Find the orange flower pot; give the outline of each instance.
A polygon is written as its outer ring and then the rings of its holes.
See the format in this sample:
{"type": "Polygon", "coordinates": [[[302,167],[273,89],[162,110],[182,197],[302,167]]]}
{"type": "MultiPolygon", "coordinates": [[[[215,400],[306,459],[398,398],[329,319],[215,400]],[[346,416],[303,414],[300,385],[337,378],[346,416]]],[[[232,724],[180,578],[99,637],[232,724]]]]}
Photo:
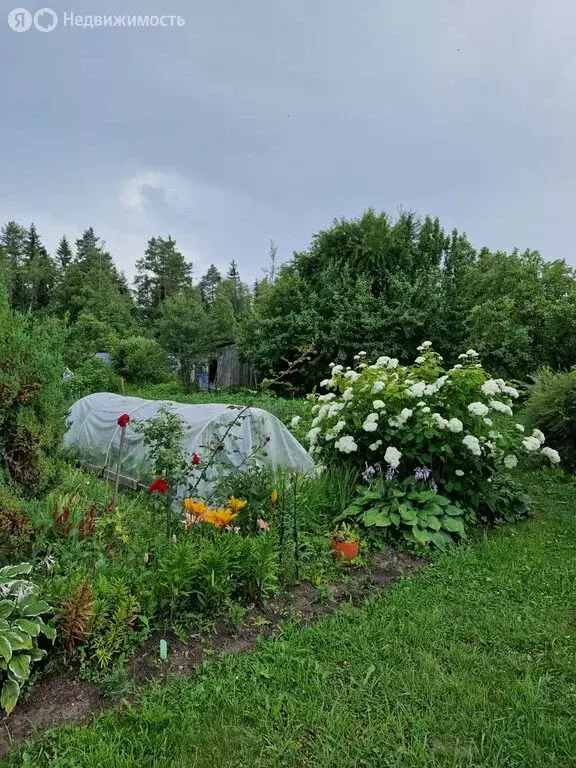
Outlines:
{"type": "Polygon", "coordinates": [[[353,560],[358,556],[359,550],[359,541],[349,542],[339,542],[333,539],[331,544],[332,546],[334,557],[339,560],[345,562],[349,562],[353,560]]]}

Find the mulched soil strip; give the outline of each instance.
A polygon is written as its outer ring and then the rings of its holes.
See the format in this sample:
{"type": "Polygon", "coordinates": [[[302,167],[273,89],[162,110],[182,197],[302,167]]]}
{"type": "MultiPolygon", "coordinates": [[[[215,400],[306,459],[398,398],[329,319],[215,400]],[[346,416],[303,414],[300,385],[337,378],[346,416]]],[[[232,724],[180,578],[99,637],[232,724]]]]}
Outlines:
{"type": "Polygon", "coordinates": [[[97,684],[77,680],[73,668],[43,680],[33,686],[28,695],[8,718],[0,718],[0,759],[25,739],[39,735],[50,728],[66,724],[88,725],[95,714],[118,705],[124,699],[135,700],[150,683],[165,680],[170,677],[193,674],[196,666],[206,658],[223,653],[241,653],[252,649],[259,638],[278,635],[281,623],[289,619],[297,619],[304,625],[334,613],[343,602],[358,604],[371,595],[388,587],[399,579],[423,567],[428,561],[403,552],[389,551],[372,555],[370,566],[349,569],[345,582],[333,585],[333,601],[318,602],[318,589],[309,582],[300,582],[266,605],[266,609],[253,609],[246,613],[244,626],[233,630],[224,623],[217,624],[214,632],[203,634],[190,634],[185,644],[165,633],[157,633],[151,636],[128,663],[126,669],[126,677],[137,686],[138,694],[104,698],[97,684]],[[160,637],[165,637],[169,648],[168,661],[159,662],[158,648],[160,637]]]}

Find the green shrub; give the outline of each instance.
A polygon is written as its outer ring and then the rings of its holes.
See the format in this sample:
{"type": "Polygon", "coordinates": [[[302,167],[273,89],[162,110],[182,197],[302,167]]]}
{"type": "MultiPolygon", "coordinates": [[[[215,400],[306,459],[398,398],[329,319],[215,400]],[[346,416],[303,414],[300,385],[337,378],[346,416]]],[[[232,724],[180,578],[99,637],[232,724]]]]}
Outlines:
{"type": "Polygon", "coordinates": [[[103,361],[95,357],[91,357],[82,361],[73,371],[74,376],[66,382],[65,387],[69,402],[73,402],[87,395],[97,392],[120,392],[120,380],[118,375],[103,361]]]}
{"type": "Polygon", "coordinates": [[[564,465],[572,472],[576,472],[576,367],[570,371],[554,373],[550,368],[543,369],[534,377],[534,384],[530,387],[525,409],[527,421],[531,428],[536,428],[546,432],[547,444],[561,453],[564,465]]]}
{"type": "Polygon", "coordinates": [[[21,503],[14,494],[0,484],[0,566],[30,557],[35,537],[34,527],[28,515],[23,511],[21,503]]]}
{"type": "Polygon", "coordinates": [[[29,679],[32,665],[46,656],[48,652],[39,646],[39,637],[42,633],[47,639],[54,640],[56,633],[53,627],[45,623],[42,617],[54,613],[49,605],[37,597],[37,586],[30,581],[19,577],[30,574],[32,567],[28,562],[15,566],[6,566],[0,570],[0,684],[1,682],[0,705],[9,715],[16,704],[25,682],[29,679]]]}
{"type": "Polygon", "coordinates": [[[26,317],[8,309],[5,299],[0,292],[0,475],[11,478],[19,484],[26,495],[32,496],[43,492],[56,476],[59,465],[59,454],[65,429],[66,404],[62,376],[64,365],[61,354],[65,335],[62,325],[53,318],[26,317]]]}
{"type": "Polygon", "coordinates": [[[132,383],[160,383],[169,381],[173,375],[166,353],[158,342],[152,339],[140,336],[134,336],[117,342],[113,355],[113,366],[116,373],[132,383]]]}
{"type": "MultiPolygon", "coordinates": [[[[383,356],[371,365],[365,360],[365,352],[356,356],[358,362],[355,370],[333,365],[330,377],[321,382],[327,393],[315,397],[314,415],[308,435],[311,453],[330,465],[344,462],[366,475],[385,475],[387,483],[401,483],[395,489],[400,494],[405,480],[409,485],[425,474],[430,487],[475,513],[485,510],[484,498],[494,477],[516,466],[521,456],[544,457],[554,464],[560,461],[559,453],[544,444],[546,437],[537,429],[529,436],[524,435],[524,427],[514,422],[512,406],[519,393],[501,379],[487,377],[474,349],[461,354],[459,363],[449,370],[444,369],[441,358],[432,350],[430,342],[425,342],[418,348],[419,354],[412,366],[399,365],[398,360],[383,356]]],[[[499,503],[510,501],[509,494],[500,494],[499,503]]],[[[500,517],[506,518],[507,510],[499,510],[500,517]]]]}

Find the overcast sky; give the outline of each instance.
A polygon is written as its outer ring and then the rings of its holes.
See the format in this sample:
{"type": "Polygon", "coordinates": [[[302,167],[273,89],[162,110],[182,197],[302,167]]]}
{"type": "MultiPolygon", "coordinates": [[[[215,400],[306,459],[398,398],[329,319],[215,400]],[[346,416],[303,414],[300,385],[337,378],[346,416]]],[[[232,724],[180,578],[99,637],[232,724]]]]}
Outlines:
{"type": "Polygon", "coordinates": [[[396,213],[400,207],[439,216],[443,225],[466,231],[474,244],[495,249],[536,248],[548,259],[563,258],[576,266],[573,225],[576,178],[576,3],[572,0],[229,0],[85,0],[77,4],[48,0],[60,19],[53,32],[12,32],[6,18],[14,4],[3,0],[0,35],[0,221],[34,222],[51,250],[63,232],[73,239],[90,224],[103,236],[118,265],[130,275],[150,236],[172,234],[199,277],[212,261],[223,268],[235,258],[244,279],[252,281],[266,265],[269,243],[273,238],[283,261],[308,244],[312,234],[340,216],[354,217],[370,206],[396,213]],[[178,14],[187,21],[184,27],[83,29],[63,26],[63,13],[72,11],[84,14],[178,14]]]}

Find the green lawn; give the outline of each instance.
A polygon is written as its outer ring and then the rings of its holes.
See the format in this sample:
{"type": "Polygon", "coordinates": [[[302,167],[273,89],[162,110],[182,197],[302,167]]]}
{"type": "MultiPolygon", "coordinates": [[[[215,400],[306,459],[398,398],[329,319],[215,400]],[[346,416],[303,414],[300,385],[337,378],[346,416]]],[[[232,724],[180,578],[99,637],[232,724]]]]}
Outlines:
{"type": "Polygon", "coordinates": [[[358,609],[347,609],[309,629],[287,628],[281,640],[265,641],[252,653],[209,663],[196,679],[175,679],[171,684],[150,690],[134,711],[128,707],[99,717],[89,729],[64,728],[22,748],[9,765],[108,768],[182,768],[207,767],[342,768],[402,766],[485,766],[489,768],[562,768],[576,765],[576,599],[575,488],[543,474],[526,479],[539,509],[533,521],[494,532],[478,545],[444,557],[418,575],[400,583],[358,609]]]}

